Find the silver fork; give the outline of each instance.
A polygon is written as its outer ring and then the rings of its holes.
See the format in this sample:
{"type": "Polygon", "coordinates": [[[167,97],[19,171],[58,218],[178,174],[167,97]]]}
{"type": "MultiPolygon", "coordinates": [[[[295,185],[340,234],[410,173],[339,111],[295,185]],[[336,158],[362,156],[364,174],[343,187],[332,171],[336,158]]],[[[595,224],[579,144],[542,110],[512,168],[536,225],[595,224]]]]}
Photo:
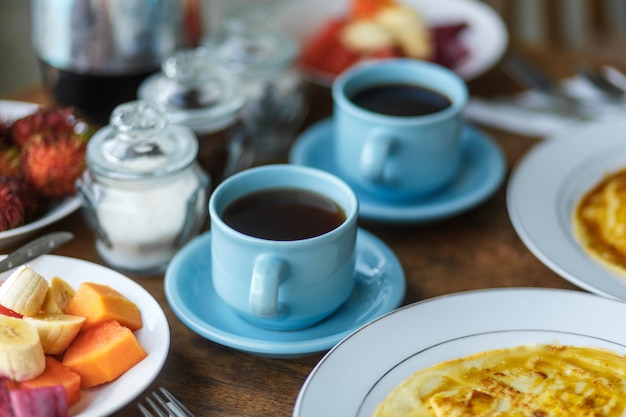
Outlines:
{"type": "Polygon", "coordinates": [[[535,89],[543,94],[553,108],[566,115],[585,118],[588,114],[589,106],[593,106],[592,104],[571,96],[563,91],[557,80],[552,79],[533,64],[520,55],[511,53],[504,58],[502,62],[502,67],[509,76],[524,86],[535,89]]]}
{"type": "MultiPolygon", "coordinates": [[[[157,392],[152,392],[152,398],[149,396],[145,398],[146,402],[153,411],[158,417],[195,417],[185,406],[166,389],[160,386],[161,395],[157,392]]],[[[144,417],[156,417],[145,406],[140,403],[137,406],[144,417]]]]}
{"type": "Polygon", "coordinates": [[[593,84],[593,86],[610,98],[618,100],[623,99],[626,95],[626,91],[611,81],[600,72],[583,63],[577,64],[577,73],[584,77],[593,84]]]}

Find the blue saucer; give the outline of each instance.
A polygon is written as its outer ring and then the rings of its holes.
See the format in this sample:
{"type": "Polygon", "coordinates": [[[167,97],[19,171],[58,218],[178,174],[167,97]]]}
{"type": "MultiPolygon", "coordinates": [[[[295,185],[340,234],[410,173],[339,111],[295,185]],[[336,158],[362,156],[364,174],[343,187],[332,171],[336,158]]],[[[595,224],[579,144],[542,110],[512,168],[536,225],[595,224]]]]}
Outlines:
{"type": "MultiPolygon", "coordinates": [[[[480,204],[495,192],[503,181],[506,169],[505,159],[499,147],[482,132],[475,128],[466,125],[463,130],[463,158],[461,170],[451,184],[434,194],[417,199],[399,202],[383,201],[350,184],[359,198],[360,211],[358,216],[363,219],[388,223],[420,223],[444,219],[468,210],[480,204]]],[[[302,133],[295,141],[290,151],[289,162],[321,169],[341,177],[335,164],[332,143],[334,136],[332,119],[328,118],[319,122],[302,133]]]]}
{"type": "Polygon", "coordinates": [[[195,238],[174,257],[166,271],[164,285],[166,298],[173,311],[184,324],[203,337],[226,346],[264,356],[279,357],[294,357],[307,355],[328,350],[353,331],[370,321],[398,307],[403,302],[406,286],[403,270],[395,254],[378,238],[363,229],[358,229],[356,247],[356,285],[350,297],[333,315],[316,325],[302,330],[284,331],[270,330],[257,327],[244,320],[219,298],[212,284],[210,251],[211,237],[209,232],[195,238]]]}

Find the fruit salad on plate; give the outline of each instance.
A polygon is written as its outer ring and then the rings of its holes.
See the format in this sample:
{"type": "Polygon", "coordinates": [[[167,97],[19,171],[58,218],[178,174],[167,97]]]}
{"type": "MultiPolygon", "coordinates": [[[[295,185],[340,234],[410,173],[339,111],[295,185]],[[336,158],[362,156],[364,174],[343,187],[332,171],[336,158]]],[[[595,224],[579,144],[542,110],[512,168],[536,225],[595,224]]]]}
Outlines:
{"type": "Polygon", "coordinates": [[[329,78],[334,77],[351,66],[363,60],[397,57],[412,58],[431,61],[452,69],[469,54],[469,50],[463,43],[460,36],[468,24],[462,21],[430,27],[415,8],[402,4],[400,0],[351,0],[350,7],[345,15],[339,15],[329,18],[313,36],[303,46],[299,64],[306,72],[329,78]]]}
{"type": "Polygon", "coordinates": [[[49,281],[27,265],[17,268],[0,286],[0,417],[67,417],[70,408],[81,400],[83,391],[114,381],[149,355],[134,334],[143,326],[142,314],[137,304],[110,286],[91,282],[83,282],[76,289],[61,278],[55,276],[49,281]]]}
{"type": "Polygon", "coordinates": [[[0,232],[20,227],[42,216],[49,205],[55,201],[75,195],[75,181],[85,168],[85,157],[87,140],[92,132],[89,126],[77,116],[72,108],[40,107],[34,112],[14,120],[0,117],[0,208],[0,232]]]}

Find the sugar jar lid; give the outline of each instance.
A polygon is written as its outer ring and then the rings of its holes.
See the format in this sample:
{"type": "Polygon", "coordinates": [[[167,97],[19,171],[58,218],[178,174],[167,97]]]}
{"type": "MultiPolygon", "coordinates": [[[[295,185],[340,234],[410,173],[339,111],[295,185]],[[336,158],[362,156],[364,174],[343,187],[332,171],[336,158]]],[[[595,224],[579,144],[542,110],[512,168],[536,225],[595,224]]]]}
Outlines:
{"type": "Polygon", "coordinates": [[[221,66],[243,77],[265,75],[278,72],[294,61],[299,51],[296,41],[279,29],[273,17],[267,8],[257,7],[244,7],[234,11],[224,19],[220,27],[206,38],[204,44],[211,54],[221,66]]]}
{"type": "Polygon", "coordinates": [[[162,62],[162,71],[147,78],[140,86],[138,90],[139,98],[153,101],[162,106],[170,122],[184,124],[192,128],[202,127],[234,118],[245,103],[245,94],[236,76],[216,66],[205,47],[179,50],[162,62]]]}
{"type": "Polygon", "coordinates": [[[139,100],[122,104],[115,108],[110,119],[110,124],[97,131],[89,141],[86,156],[87,164],[96,174],[113,179],[138,179],[164,176],[181,170],[187,167],[195,160],[198,149],[197,140],[192,130],[186,127],[170,124],[158,105],[148,101],[139,100]]]}

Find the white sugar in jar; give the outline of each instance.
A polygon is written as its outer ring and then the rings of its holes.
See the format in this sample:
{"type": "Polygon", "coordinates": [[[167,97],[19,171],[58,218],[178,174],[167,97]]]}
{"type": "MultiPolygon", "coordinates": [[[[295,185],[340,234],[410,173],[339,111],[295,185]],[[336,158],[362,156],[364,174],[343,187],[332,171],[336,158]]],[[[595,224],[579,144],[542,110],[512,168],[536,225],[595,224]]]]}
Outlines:
{"type": "Polygon", "coordinates": [[[96,132],[88,144],[87,157],[87,169],[77,183],[83,202],[83,213],[96,234],[96,248],[99,255],[110,266],[123,271],[138,274],[157,274],[163,272],[176,252],[199,232],[206,217],[209,183],[208,177],[195,161],[197,150],[197,141],[192,131],[186,127],[168,124],[159,107],[149,102],[138,101],[121,105],[113,112],[110,125],[96,132]]]}

